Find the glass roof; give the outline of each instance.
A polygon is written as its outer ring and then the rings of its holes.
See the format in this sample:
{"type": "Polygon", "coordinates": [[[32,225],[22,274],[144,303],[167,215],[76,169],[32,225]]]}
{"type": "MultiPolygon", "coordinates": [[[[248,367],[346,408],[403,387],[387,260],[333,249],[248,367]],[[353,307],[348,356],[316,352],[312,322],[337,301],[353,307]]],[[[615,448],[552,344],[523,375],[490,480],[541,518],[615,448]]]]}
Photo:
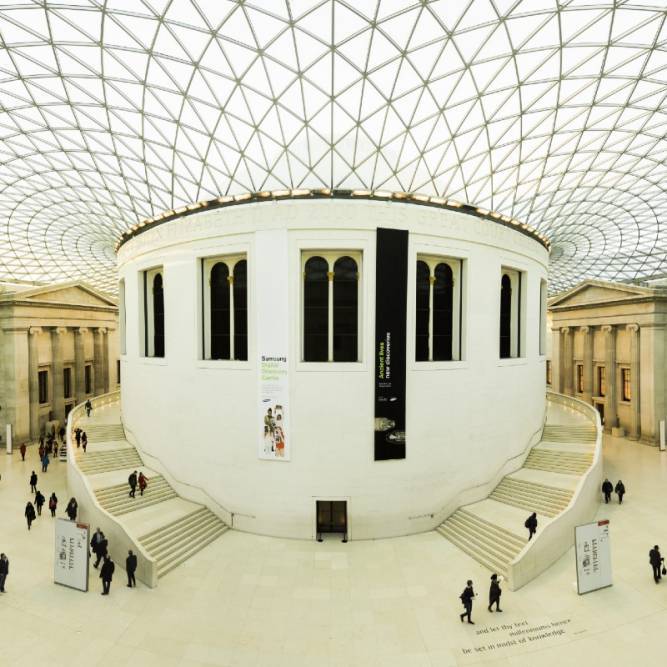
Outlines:
{"type": "Polygon", "coordinates": [[[421,0],[119,0],[1,1],[0,6],[0,278],[27,280],[84,280],[103,289],[115,290],[114,247],[123,230],[162,211],[227,194],[289,188],[359,188],[423,193],[467,202],[527,222],[552,240],[551,290],[564,288],[585,277],[624,280],[667,272],[666,237],[662,222],[667,220],[667,17],[664,0],[569,0],[421,0]]]}

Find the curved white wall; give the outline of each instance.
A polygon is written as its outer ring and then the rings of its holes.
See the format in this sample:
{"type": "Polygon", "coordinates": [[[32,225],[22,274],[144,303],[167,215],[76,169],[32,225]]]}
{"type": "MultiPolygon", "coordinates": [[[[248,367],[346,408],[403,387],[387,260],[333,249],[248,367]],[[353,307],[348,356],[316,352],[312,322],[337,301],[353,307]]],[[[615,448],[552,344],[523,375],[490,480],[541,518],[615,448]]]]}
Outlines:
{"type": "Polygon", "coordinates": [[[520,453],[543,420],[545,401],[545,357],[539,355],[539,281],[547,277],[547,251],[537,242],[513,229],[461,213],[407,204],[333,199],[253,203],[204,212],[157,226],[126,242],[118,252],[119,269],[126,288],[127,353],[122,357],[122,418],[142,449],[157,457],[177,479],[199,486],[236,515],[234,526],[246,531],[307,539],[315,535],[315,499],[347,499],[350,538],[359,539],[400,535],[432,528],[436,520],[430,517],[466,489],[489,480],[505,460],[520,453]],[[407,454],[405,460],[373,461],[374,384],[375,238],[377,226],[409,230],[407,353],[407,454]],[[362,253],[360,363],[308,364],[301,362],[301,251],[314,248],[359,249],[362,253]],[[288,284],[291,461],[267,461],[258,459],[258,371],[255,321],[256,285],[282,272],[288,284]],[[463,362],[414,363],[415,262],[418,254],[454,256],[464,259],[463,362]],[[201,361],[200,258],[247,252],[249,348],[248,362],[201,361]],[[524,358],[499,360],[499,301],[501,265],[525,271],[524,358]],[[164,360],[141,357],[141,271],[160,265],[164,267],[166,354],[164,360]],[[259,230],[286,230],[289,252],[287,265],[257,265],[252,258],[259,230]]]}

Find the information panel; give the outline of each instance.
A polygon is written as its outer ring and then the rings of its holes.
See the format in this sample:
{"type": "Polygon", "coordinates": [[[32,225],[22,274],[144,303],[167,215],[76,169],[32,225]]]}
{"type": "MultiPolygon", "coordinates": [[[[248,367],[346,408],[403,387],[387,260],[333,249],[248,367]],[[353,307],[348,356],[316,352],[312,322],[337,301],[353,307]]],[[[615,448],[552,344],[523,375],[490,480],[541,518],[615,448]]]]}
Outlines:
{"type": "Polygon", "coordinates": [[[89,525],[70,521],[66,519],[58,518],[55,523],[55,543],[54,582],[86,592],[88,591],[89,552],[89,525]]]}
{"type": "Polygon", "coordinates": [[[375,460],[404,459],[406,454],[405,425],[406,397],[406,336],[408,245],[408,231],[378,228],[376,240],[376,302],[375,347],[375,398],[374,453],[375,460]]]}
{"type": "Polygon", "coordinates": [[[612,575],[609,530],[609,520],[604,520],[575,527],[575,552],[577,572],[577,586],[579,595],[612,585],[612,575]]]}

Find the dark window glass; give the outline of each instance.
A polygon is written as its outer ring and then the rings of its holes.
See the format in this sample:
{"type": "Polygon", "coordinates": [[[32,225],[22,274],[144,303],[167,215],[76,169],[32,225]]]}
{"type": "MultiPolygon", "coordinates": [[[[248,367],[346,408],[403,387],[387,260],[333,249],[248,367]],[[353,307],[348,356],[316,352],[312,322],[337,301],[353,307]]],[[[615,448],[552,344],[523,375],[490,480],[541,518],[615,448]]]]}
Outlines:
{"type": "Polygon", "coordinates": [[[552,382],[552,370],[551,361],[547,359],[546,364],[546,384],[551,386],[552,382]]]}
{"type": "Polygon", "coordinates": [[[84,377],[85,393],[89,395],[92,391],[92,365],[86,365],[84,369],[84,377]]]}
{"type": "Polygon", "coordinates": [[[120,360],[116,360],[117,380],[117,384],[121,384],[121,364],[120,360]]]}
{"type": "Polygon", "coordinates": [[[71,377],[71,368],[63,368],[63,390],[64,398],[69,398],[72,396],[71,377]]]}
{"type": "Polygon", "coordinates": [[[210,349],[210,359],[230,359],[230,308],[229,269],[225,263],[219,262],[212,267],[210,275],[210,349]]]}
{"type": "Polygon", "coordinates": [[[304,292],[304,361],[328,361],[328,263],[321,257],[312,257],[305,263],[304,292]]]}
{"type": "Polygon", "coordinates": [[[358,269],[356,261],[350,257],[346,256],[338,259],[334,265],[333,304],[333,361],[357,361],[358,357],[357,348],[358,328],[358,269]]]}
{"type": "Polygon", "coordinates": [[[248,356],[248,347],[247,338],[248,334],[247,311],[247,260],[242,260],[237,262],[234,268],[234,281],[233,285],[234,293],[234,358],[238,360],[247,360],[248,356]]]}
{"type": "Polygon", "coordinates": [[[597,366],[598,384],[598,394],[601,398],[606,396],[606,370],[604,366],[597,366]]]}
{"type": "Polygon", "coordinates": [[[512,293],[511,280],[507,274],[503,274],[501,282],[500,305],[500,358],[509,358],[511,355],[511,319],[512,315],[511,310],[512,293]]]}
{"type": "Polygon", "coordinates": [[[164,303],[163,280],[162,275],[159,273],[154,276],[153,283],[153,312],[154,334],[154,357],[164,357],[165,347],[164,318],[164,303]]]}
{"type": "Polygon", "coordinates": [[[630,369],[622,369],[622,401],[631,401],[632,397],[631,386],[631,373],[630,369]]]}
{"type": "Polygon", "coordinates": [[[583,393],[583,365],[577,365],[576,367],[577,381],[577,392],[579,393],[583,393]]]}
{"type": "Polygon", "coordinates": [[[416,361],[429,361],[429,321],[430,315],[429,311],[430,287],[429,278],[430,274],[428,265],[422,261],[417,261],[416,276],[416,326],[415,355],[416,361]]]}
{"type": "Polygon", "coordinates": [[[44,370],[38,372],[38,383],[39,403],[42,404],[47,403],[49,399],[48,384],[48,371],[44,370]]]}
{"type": "Polygon", "coordinates": [[[439,263],[435,269],[435,279],[433,290],[433,360],[452,361],[453,301],[453,274],[450,266],[445,263],[439,263]]]}

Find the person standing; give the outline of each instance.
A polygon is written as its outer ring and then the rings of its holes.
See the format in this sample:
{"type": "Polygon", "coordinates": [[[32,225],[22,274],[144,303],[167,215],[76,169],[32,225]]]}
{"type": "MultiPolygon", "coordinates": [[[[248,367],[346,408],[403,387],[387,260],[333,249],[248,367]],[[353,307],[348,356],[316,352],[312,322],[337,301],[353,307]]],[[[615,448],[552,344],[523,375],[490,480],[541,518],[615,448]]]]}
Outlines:
{"type": "Polygon", "coordinates": [[[42,472],[46,473],[49,465],[50,461],[49,457],[47,453],[45,453],[42,459],[42,472]]]}
{"type": "Polygon", "coordinates": [[[460,598],[463,604],[465,609],[464,613],[460,614],[460,619],[462,623],[464,619],[467,615],[468,620],[466,621],[470,624],[474,624],[471,619],[471,614],[472,610],[473,600],[476,594],[474,593],[472,580],[468,580],[466,587],[460,596],[460,598]]]}
{"type": "Polygon", "coordinates": [[[130,487],[129,497],[135,498],[137,482],[137,471],[135,470],[129,475],[128,479],[128,483],[130,487]]]}
{"type": "Polygon", "coordinates": [[[138,479],[138,483],[140,490],[140,495],[143,496],[144,491],[147,487],[148,481],[147,477],[142,473],[144,472],[140,472],[139,475],[138,479]]]}
{"type": "Polygon", "coordinates": [[[75,521],[78,511],[78,504],[75,498],[73,496],[68,503],[66,509],[66,513],[71,521],[75,521]]]}
{"type": "Polygon", "coordinates": [[[38,449],[38,456],[40,460],[40,462],[43,458],[46,450],[44,445],[42,444],[41,443],[38,449]]]}
{"type": "Polygon", "coordinates": [[[499,607],[499,603],[502,592],[499,583],[498,579],[498,575],[495,573],[491,575],[491,581],[489,595],[489,602],[488,611],[493,612],[492,607],[495,602],[496,606],[496,612],[503,612],[499,607]]]}
{"type": "Polygon", "coordinates": [[[97,568],[101,560],[107,557],[108,553],[108,541],[103,532],[100,537],[98,539],[95,552],[97,559],[94,565],[95,568],[97,568]]]}
{"type": "Polygon", "coordinates": [[[90,414],[92,410],[92,405],[90,399],[88,399],[85,404],[85,408],[87,416],[88,417],[90,417],[90,414]]]}
{"type": "Polygon", "coordinates": [[[87,435],[85,431],[82,434],[81,438],[82,446],[85,455],[86,452],[88,439],[87,440],[87,435]]]}
{"type": "Polygon", "coordinates": [[[109,556],[105,555],[104,560],[100,573],[100,578],[102,579],[103,589],[102,595],[108,595],[113,575],[115,569],[115,565],[109,556]]]}
{"type": "Polygon", "coordinates": [[[136,583],[135,574],[137,566],[137,558],[133,551],[129,549],[128,554],[126,560],[126,569],[128,580],[127,587],[136,587],[136,583]]]}
{"type": "Polygon", "coordinates": [[[605,504],[607,504],[611,498],[611,495],[614,489],[612,483],[606,478],[602,485],[602,491],[604,495],[605,500],[605,504]]]}
{"type": "Polygon", "coordinates": [[[33,470],[31,474],[29,482],[31,487],[31,493],[36,493],[36,487],[38,479],[38,477],[36,474],[34,470],[33,470]]]}
{"type": "Polygon", "coordinates": [[[650,563],[652,567],[654,580],[656,584],[660,581],[662,577],[661,570],[662,564],[664,561],[664,557],[662,557],[660,553],[659,546],[655,545],[653,549],[651,549],[649,553],[649,557],[650,563]]]}
{"type": "Polygon", "coordinates": [[[60,439],[62,443],[64,443],[66,432],[66,430],[64,426],[61,426],[59,432],[60,439]]]}
{"type": "Polygon", "coordinates": [[[24,514],[27,520],[28,530],[32,529],[31,528],[31,524],[36,518],[34,506],[33,506],[32,502],[28,501],[25,510],[24,514]]]}
{"type": "Polygon", "coordinates": [[[25,456],[27,448],[25,443],[22,443],[20,447],[20,452],[22,459],[22,461],[25,461],[25,456]]]}
{"type": "Polygon", "coordinates": [[[619,479],[615,487],[615,492],[618,496],[619,502],[621,505],[623,501],[623,497],[626,491],[623,482],[619,479]]]}
{"type": "Polygon", "coordinates": [[[531,540],[533,535],[536,533],[537,526],[538,524],[537,517],[534,511],[528,518],[525,522],[525,526],[529,531],[529,536],[528,540],[531,540]]]}
{"type": "Polygon", "coordinates": [[[77,447],[78,448],[80,447],[81,443],[81,436],[82,430],[78,426],[75,430],[75,436],[77,447]]]}
{"type": "Polygon", "coordinates": [[[45,502],[45,498],[43,494],[38,490],[36,493],[35,498],[35,504],[37,511],[37,515],[41,517],[41,514],[42,508],[45,502]]]}
{"type": "Polygon", "coordinates": [[[55,517],[57,507],[58,499],[54,491],[52,493],[49,499],[49,508],[52,517],[55,517]]]}
{"type": "Polygon", "coordinates": [[[9,561],[5,553],[0,553],[0,593],[5,593],[5,582],[7,577],[9,573],[9,561]]]}

